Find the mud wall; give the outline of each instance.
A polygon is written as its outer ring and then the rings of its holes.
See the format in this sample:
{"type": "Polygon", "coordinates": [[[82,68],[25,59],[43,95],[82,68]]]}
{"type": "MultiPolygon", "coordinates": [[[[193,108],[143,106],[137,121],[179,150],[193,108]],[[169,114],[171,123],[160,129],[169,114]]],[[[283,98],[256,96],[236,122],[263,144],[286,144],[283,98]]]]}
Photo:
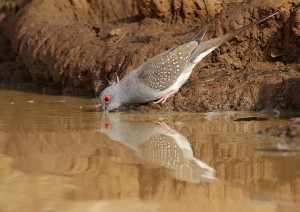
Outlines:
{"type": "Polygon", "coordinates": [[[300,108],[300,70],[299,65],[300,47],[300,11],[297,0],[270,1],[223,1],[209,0],[207,15],[203,0],[181,1],[125,0],[61,1],[57,0],[7,1],[2,0],[0,4],[1,48],[1,56],[0,81],[24,81],[62,88],[65,94],[97,94],[108,85],[109,80],[115,80],[117,76],[122,77],[139,66],[148,59],[155,55],[185,42],[192,38],[203,25],[209,22],[210,26],[206,39],[217,36],[238,28],[272,12],[279,11],[279,15],[230,40],[217,49],[197,66],[187,84],[169,101],[163,107],[151,104],[140,108],[143,110],[211,111],[218,110],[259,110],[269,106],[279,108],[300,108]]]}

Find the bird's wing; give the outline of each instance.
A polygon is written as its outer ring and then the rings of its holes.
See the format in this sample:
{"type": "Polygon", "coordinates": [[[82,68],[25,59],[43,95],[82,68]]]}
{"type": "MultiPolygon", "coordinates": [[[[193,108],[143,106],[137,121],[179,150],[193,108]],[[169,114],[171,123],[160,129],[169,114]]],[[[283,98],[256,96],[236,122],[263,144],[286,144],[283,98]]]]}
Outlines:
{"type": "Polygon", "coordinates": [[[193,51],[198,47],[199,41],[192,41],[184,44],[154,57],[146,62],[140,69],[139,80],[149,87],[153,89],[160,90],[164,90],[170,87],[174,83],[175,83],[178,78],[184,70],[186,66],[193,51]]]}
{"type": "Polygon", "coordinates": [[[163,134],[157,134],[140,144],[139,147],[141,156],[147,160],[165,167],[173,169],[179,167],[182,163],[186,162],[185,157],[184,159],[183,151],[176,142],[177,141],[173,138],[167,135],[163,134]]]}

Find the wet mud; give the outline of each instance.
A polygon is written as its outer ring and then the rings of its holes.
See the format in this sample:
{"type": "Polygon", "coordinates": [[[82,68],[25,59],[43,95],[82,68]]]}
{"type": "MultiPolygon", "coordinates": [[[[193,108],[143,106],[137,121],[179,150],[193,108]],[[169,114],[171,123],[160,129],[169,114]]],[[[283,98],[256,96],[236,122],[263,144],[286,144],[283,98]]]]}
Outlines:
{"type": "Polygon", "coordinates": [[[299,117],[297,118],[292,118],[289,123],[283,125],[275,126],[268,128],[262,131],[258,132],[258,134],[264,135],[268,135],[284,139],[291,142],[295,142],[299,143],[300,141],[300,119],[299,117]]]}

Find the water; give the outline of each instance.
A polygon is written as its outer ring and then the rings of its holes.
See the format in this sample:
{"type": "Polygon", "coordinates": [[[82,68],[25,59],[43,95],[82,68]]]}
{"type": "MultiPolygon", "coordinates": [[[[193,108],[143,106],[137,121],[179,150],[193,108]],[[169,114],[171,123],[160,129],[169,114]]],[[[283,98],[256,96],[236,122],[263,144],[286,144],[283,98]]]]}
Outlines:
{"type": "Polygon", "coordinates": [[[300,199],[300,165],[299,148],[295,143],[264,136],[259,136],[254,133],[274,125],[283,124],[288,120],[278,118],[274,119],[259,114],[239,113],[214,113],[196,114],[180,113],[160,114],[114,113],[105,114],[87,109],[92,103],[89,99],[41,95],[28,92],[0,89],[0,211],[210,211],[297,211],[300,199]],[[255,121],[234,121],[246,117],[263,117],[255,121]]]}

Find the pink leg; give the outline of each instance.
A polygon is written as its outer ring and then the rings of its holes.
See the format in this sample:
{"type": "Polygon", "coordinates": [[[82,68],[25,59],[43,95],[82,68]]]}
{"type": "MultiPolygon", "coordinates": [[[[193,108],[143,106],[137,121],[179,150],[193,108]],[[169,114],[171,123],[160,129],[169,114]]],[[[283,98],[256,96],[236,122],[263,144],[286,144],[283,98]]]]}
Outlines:
{"type": "Polygon", "coordinates": [[[164,122],[155,122],[158,124],[170,131],[170,132],[174,133],[177,131],[175,130],[169,126],[164,122]]]}
{"type": "Polygon", "coordinates": [[[171,93],[173,92],[170,93],[165,96],[161,98],[156,101],[154,101],[155,104],[160,103],[164,104],[168,98],[172,97],[172,95],[173,97],[175,93],[171,93]]]}

